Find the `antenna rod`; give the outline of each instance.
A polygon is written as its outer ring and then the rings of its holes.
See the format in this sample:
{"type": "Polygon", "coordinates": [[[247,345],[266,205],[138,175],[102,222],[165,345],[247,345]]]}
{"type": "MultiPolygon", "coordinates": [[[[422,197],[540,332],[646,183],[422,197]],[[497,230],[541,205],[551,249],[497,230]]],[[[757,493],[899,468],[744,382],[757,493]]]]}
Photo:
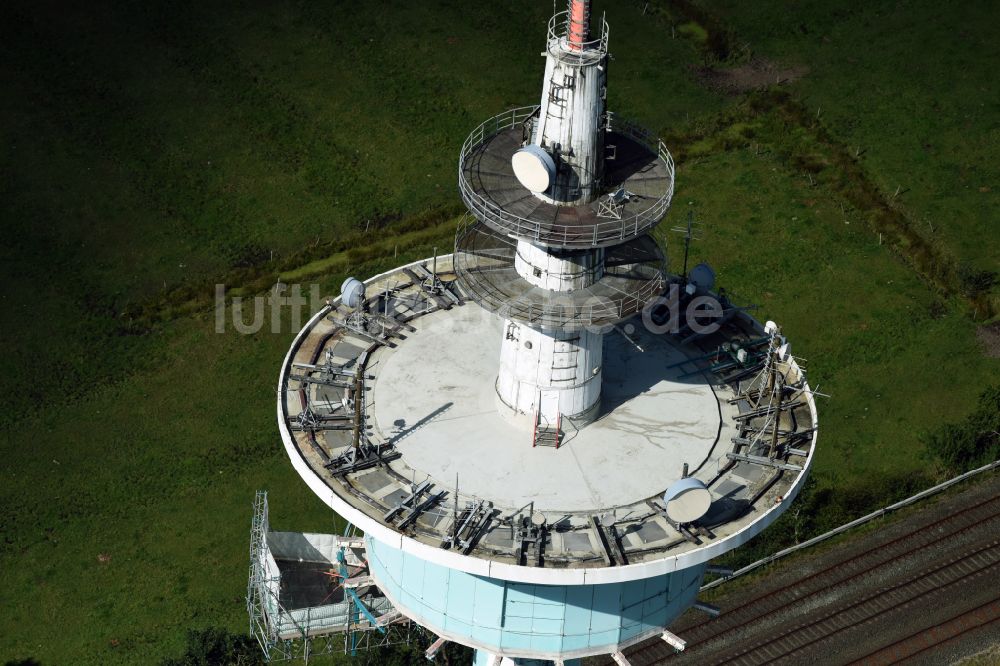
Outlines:
{"type": "Polygon", "coordinates": [[[686,280],[688,271],[688,263],[689,251],[692,235],[693,211],[689,211],[687,223],[687,232],[685,236],[685,246],[683,270],[683,275],[686,280]]]}
{"type": "Polygon", "coordinates": [[[355,454],[355,463],[358,459],[358,453],[360,446],[361,434],[363,425],[362,421],[363,399],[362,401],[363,384],[362,373],[360,370],[356,372],[354,390],[354,429],[353,446],[355,454]]]}
{"type": "Polygon", "coordinates": [[[457,549],[458,527],[459,505],[459,497],[458,490],[459,476],[456,472],[455,495],[454,509],[452,531],[452,547],[457,549]]]}
{"type": "Polygon", "coordinates": [[[569,5],[569,23],[568,27],[569,47],[571,50],[578,51],[582,50],[589,31],[589,22],[590,4],[589,0],[570,0],[569,5]]]}

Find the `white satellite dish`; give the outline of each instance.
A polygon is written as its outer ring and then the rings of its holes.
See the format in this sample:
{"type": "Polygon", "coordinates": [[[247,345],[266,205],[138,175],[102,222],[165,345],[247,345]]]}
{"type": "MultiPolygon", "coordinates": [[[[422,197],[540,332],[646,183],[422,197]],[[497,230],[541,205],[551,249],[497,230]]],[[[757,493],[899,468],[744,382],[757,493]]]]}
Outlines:
{"type": "Polygon", "coordinates": [[[777,325],[773,320],[768,320],[764,326],[764,330],[765,334],[770,335],[774,334],[778,329],[777,325]]]}
{"type": "Polygon", "coordinates": [[[539,193],[548,190],[554,181],[556,173],[556,166],[554,160],[544,149],[537,145],[530,144],[515,152],[511,159],[512,167],[515,175],[520,183],[531,192],[539,193]]]}
{"type": "Polygon", "coordinates": [[[349,277],[343,283],[341,289],[341,298],[343,303],[351,308],[356,308],[364,301],[365,295],[365,284],[353,277],[349,277]]]}
{"type": "Polygon", "coordinates": [[[667,517],[677,523],[690,523],[702,517],[710,508],[712,500],[711,493],[701,481],[693,477],[685,477],[672,484],[663,495],[663,500],[666,506],[667,517]]]}

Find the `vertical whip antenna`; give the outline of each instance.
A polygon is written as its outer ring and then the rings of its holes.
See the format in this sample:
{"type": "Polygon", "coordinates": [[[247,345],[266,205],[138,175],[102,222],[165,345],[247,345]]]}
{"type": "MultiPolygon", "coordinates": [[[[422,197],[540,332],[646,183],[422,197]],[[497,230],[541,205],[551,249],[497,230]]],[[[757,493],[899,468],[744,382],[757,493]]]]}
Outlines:
{"type": "Polygon", "coordinates": [[[568,27],[569,49],[578,51],[583,49],[583,45],[586,41],[589,33],[590,0],[569,0],[568,13],[568,27]]]}

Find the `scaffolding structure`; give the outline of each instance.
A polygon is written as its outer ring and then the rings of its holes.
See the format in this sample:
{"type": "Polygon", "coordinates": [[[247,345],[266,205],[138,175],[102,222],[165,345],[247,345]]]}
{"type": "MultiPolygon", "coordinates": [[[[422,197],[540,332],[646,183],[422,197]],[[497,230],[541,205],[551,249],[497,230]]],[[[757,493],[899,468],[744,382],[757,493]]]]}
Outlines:
{"type": "Polygon", "coordinates": [[[354,654],[361,651],[410,641],[414,628],[373,585],[368,575],[363,542],[361,537],[270,531],[267,492],[259,491],[255,495],[250,544],[250,559],[247,604],[251,632],[257,640],[267,661],[307,660],[312,656],[337,653],[354,654]]]}

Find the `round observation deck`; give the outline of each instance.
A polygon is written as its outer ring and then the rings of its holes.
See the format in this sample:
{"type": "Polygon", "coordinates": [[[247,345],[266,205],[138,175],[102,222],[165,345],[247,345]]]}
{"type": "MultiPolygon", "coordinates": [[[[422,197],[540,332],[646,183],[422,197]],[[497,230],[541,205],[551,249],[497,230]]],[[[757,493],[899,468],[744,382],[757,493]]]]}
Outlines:
{"type": "Polygon", "coordinates": [[[658,244],[647,233],[605,250],[602,277],[588,287],[567,291],[554,291],[533,285],[518,272],[515,266],[516,241],[467,216],[462,222],[456,237],[454,267],[461,285],[471,298],[488,310],[506,318],[531,326],[564,330],[612,325],[641,311],[645,304],[663,292],[665,285],[665,258],[658,244]]]}
{"type": "Polygon", "coordinates": [[[516,108],[487,120],[472,132],[462,147],[459,163],[459,187],[464,203],[475,217],[500,233],[542,245],[570,249],[583,249],[615,245],[639,236],[657,224],[668,211],[674,189],[674,163],[664,144],[640,127],[608,113],[604,142],[605,156],[601,195],[587,205],[560,205],[545,202],[521,184],[514,173],[511,162],[512,155],[523,146],[530,135],[539,106],[516,108]]]}
{"type": "Polygon", "coordinates": [[[427,561],[461,571],[513,581],[566,585],[609,583],[643,579],[700,564],[745,542],[777,518],[802,486],[814,452],[818,426],[814,401],[800,369],[790,357],[779,365],[785,391],[777,455],[767,459],[769,407],[749,404],[744,394],[755,367],[754,353],[741,362],[724,350],[737,344],[755,350],[764,329],[746,313],[736,308],[717,331],[694,339],[685,332],[675,335],[642,325],[608,335],[604,344],[605,385],[599,419],[580,429],[564,421],[560,448],[533,447],[531,431],[501,419],[495,404],[496,358],[503,333],[501,321],[474,304],[463,303],[468,296],[453,271],[452,256],[437,257],[436,269],[445,292],[429,294],[422,276],[432,269],[427,259],[366,280],[365,319],[360,324],[338,298],[310,319],[292,344],[281,371],[277,404],[282,440],[296,470],[316,494],[369,537],[427,561]],[[682,464],[713,493],[710,511],[687,529],[665,519],[662,492],[683,476],[682,464]],[[354,443],[350,377],[359,377],[364,387],[362,441],[380,451],[368,464],[339,466],[354,443]],[[531,500],[547,524],[544,548],[529,557],[510,529],[528,514],[531,500]],[[459,548],[450,539],[465,514],[479,516],[479,529],[459,548]],[[607,525],[615,525],[616,542],[607,542],[607,525]],[[406,504],[415,492],[421,501],[406,504]]]}

